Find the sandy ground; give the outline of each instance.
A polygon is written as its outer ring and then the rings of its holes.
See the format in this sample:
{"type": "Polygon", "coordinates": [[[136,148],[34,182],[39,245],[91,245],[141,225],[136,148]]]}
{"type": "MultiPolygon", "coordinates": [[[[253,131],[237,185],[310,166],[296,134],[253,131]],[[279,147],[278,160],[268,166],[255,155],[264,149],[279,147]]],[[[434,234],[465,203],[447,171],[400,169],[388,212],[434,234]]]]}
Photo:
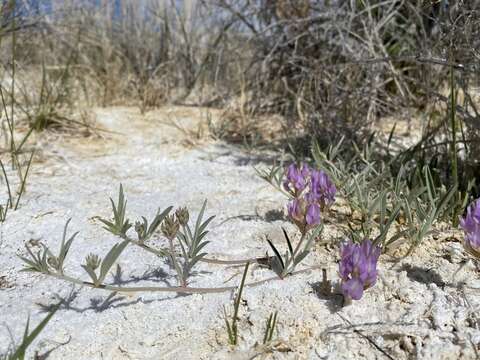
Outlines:
{"type": "MultiPolygon", "coordinates": [[[[153,215],[157,209],[172,205],[189,207],[195,217],[204,199],[208,199],[207,215],[217,215],[210,228],[208,251],[212,257],[231,259],[265,255],[267,236],[282,247],[281,225],[293,234],[295,228],[282,217],[286,200],[268,184],[256,176],[253,166],[268,166],[272,154],[248,154],[223,143],[205,140],[194,143],[185,140],[185,133],[163,123],[172,115],[187,128],[195,129],[202,114],[200,109],[181,108],[155,111],[142,118],[133,108],[96,109],[98,123],[117,133],[98,138],[62,138],[43,143],[41,157],[46,160],[34,164],[28,189],[20,210],[10,213],[6,222],[0,228],[0,353],[6,350],[12,339],[20,339],[28,314],[35,325],[45,316],[45,308],[61,299],[67,300],[30,350],[30,358],[36,350],[42,359],[251,359],[474,359],[480,340],[477,312],[480,301],[478,270],[465,255],[458,240],[458,231],[441,228],[437,235],[426,240],[414,255],[398,262],[382,256],[378,283],[359,301],[343,308],[341,296],[325,296],[318,292],[322,272],[316,271],[246,289],[240,311],[239,347],[228,347],[223,317],[223,306],[232,307],[233,293],[183,296],[161,293],[110,294],[105,291],[75,286],[40,274],[18,272],[23,266],[17,255],[24,255],[27,242],[38,250],[40,242],[57,250],[65,221],[72,217],[70,231],[81,231],[66,262],[66,273],[88,279],[80,266],[89,252],[105,255],[116,239],[104,231],[94,216],[110,217],[109,196],[115,197],[120,181],[124,185],[128,201],[128,213],[131,219],[153,215]],[[278,311],[278,332],[269,346],[261,346],[266,318],[273,311],[278,311]]],[[[122,270],[121,281],[127,286],[175,284],[173,272],[164,261],[131,245],[118,260],[122,270]]],[[[331,280],[337,280],[337,245],[341,238],[334,217],[327,220],[323,239],[328,245],[317,244],[305,263],[309,265],[324,265],[331,280]]],[[[239,285],[242,268],[202,264],[190,285],[197,287],[239,285]]],[[[254,268],[247,282],[272,276],[268,269],[254,268]]]]}

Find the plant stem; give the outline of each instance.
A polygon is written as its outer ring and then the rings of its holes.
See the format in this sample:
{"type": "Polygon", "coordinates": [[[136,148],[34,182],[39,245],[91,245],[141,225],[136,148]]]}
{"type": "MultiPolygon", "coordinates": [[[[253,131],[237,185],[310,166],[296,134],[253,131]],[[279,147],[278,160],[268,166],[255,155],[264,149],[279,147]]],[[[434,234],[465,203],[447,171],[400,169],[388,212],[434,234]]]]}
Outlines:
{"type": "Polygon", "coordinates": [[[451,98],[450,121],[452,135],[451,152],[452,170],[453,186],[458,186],[458,173],[457,152],[456,135],[457,131],[456,126],[456,95],[455,84],[454,71],[453,67],[450,67],[450,76],[451,98]]]}
{"type": "MultiPolygon", "coordinates": [[[[243,265],[249,262],[254,263],[258,263],[263,258],[250,258],[234,260],[226,260],[218,259],[204,258],[200,259],[201,262],[213,264],[224,265],[243,265]]],[[[159,249],[155,249],[145,244],[131,238],[125,235],[120,236],[123,240],[127,240],[136,245],[140,247],[146,251],[161,257],[171,256],[167,250],[159,249]]]]}
{"type": "Polygon", "coordinates": [[[179,283],[184,287],[186,286],[186,280],[183,272],[182,271],[178,262],[173,243],[173,239],[169,238],[168,238],[170,250],[170,254],[169,255],[177,273],[179,283]]]}
{"type": "Polygon", "coordinates": [[[234,313],[232,318],[233,342],[232,340],[233,345],[237,345],[238,337],[238,332],[237,323],[238,315],[243,289],[245,285],[246,275],[247,277],[248,269],[250,264],[251,263],[247,262],[244,270],[239,288],[235,302],[234,307],[234,313]]]}
{"type": "Polygon", "coordinates": [[[14,119],[14,110],[15,96],[14,92],[15,88],[15,76],[16,46],[16,33],[15,28],[16,6],[16,2],[17,1],[13,0],[13,8],[12,33],[12,70],[11,93],[11,114],[10,118],[11,124],[11,128],[10,149],[12,161],[12,167],[14,168],[16,162],[18,162],[14,137],[14,130],[15,126],[14,119]]]}
{"type": "Polygon", "coordinates": [[[7,174],[6,175],[6,171],[2,161],[0,159],[0,165],[2,169],[3,175],[4,175],[7,187],[8,195],[9,199],[6,207],[8,207],[12,208],[13,206],[13,200],[11,191],[7,174]]]}
{"type": "Polygon", "coordinates": [[[21,183],[21,187],[15,204],[14,210],[17,210],[19,205],[20,200],[25,190],[25,187],[28,174],[33,158],[34,154],[34,151],[32,151],[24,176],[21,183]]]}
{"type": "Polygon", "coordinates": [[[233,260],[212,259],[210,258],[203,258],[199,261],[206,263],[222,265],[243,265],[250,262],[251,263],[259,263],[259,260],[263,258],[252,258],[233,260]]]}
{"type": "MultiPolygon", "coordinates": [[[[125,287],[103,284],[99,284],[99,286],[95,286],[92,282],[85,281],[71,277],[67,275],[62,275],[58,273],[42,273],[51,276],[55,278],[75,284],[88,287],[101,289],[116,292],[125,292],[129,293],[134,292],[164,292],[187,293],[192,294],[196,293],[200,294],[209,293],[220,293],[230,291],[237,289],[237,286],[233,286],[213,288],[197,288],[184,286],[174,287],[153,287],[149,286],[143,287],[125,287]]],[[[253,287],[272,281],[282,280],[277,276],[268,278],[245,284],[244,287],[253,287]]],[[[291,276],[296,275],[314,270],[321,269],[322,265],[310,267],[290,273],[291,276]]]]}
{"type": "Polygon", "coordinates": [[[306,235],[306,233],[302,233],[302,235],[293,253],[292,260],[293,261],[297,255],[304,240],[306,235]]]}

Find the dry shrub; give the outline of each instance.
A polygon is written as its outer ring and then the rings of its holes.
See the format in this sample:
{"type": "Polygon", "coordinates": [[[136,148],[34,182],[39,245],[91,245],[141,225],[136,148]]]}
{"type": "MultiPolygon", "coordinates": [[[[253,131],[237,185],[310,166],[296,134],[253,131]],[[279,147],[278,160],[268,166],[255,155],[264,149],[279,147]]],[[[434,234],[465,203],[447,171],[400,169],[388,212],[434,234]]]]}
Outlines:
{"type": "MultiPolygon", "coordinates": [[[[18,59],[24,66],[68,69],[67,81],[51,93],[62,93],[62,103],[71,106],[67,98],[84,101],[90,105],[137,104],[143,112],[167,103],[205,105],[224,109],[223,121],[210,124],[213,133],[235,142],[261,144],[281,139],[305,141],[312,137],[325,142],[335,141],[343,136],[357,142],[365,141],[384,119],[423,118],[422,150],[427,162],[449,147],[437,144],[452,138],[449,122],[451,82],[450,69],[454,72],[454,88],[459,91],[456,109],[460,150],[466,153],[465,159],[478,159],[479,121],[478,107],[473,89],[478,88],[480,33],[480,3],[473,0],[441,1],[423,2],[410,0],[362,1],[284,0],[152,0],[112,2],[105,0],[98,6],[88,7],[73,0],[63,1],[54,1],[54,16],[44,16],[17,46],[18,59]]],[[[54,75],[48,74],[48,82],[55,82],[54,75]]]]}
{"type": "Polygon", "coordinates": [[[444,1],[428,3],[396,0],[352,2],[348,1],[330,2],[310,0],[295,1],[289,0],[239,1],[218,0],[217,5],[234,14],[244,23],[250,44],[254,44],[255,52],[245,71],[252,100],[257,102],[257,113],[280,113],[290,122],[302,121],[308,134],[329,139],[344,136],[360,141],[370,134],[372,124],[385,116],[415,109],[424,109],[427,104],[438,98],[437,92],[448,80],[448,67],[450,63],[469,64],[475,61],[475,50],[478,46],[478,4],[472,1],[457,1],[447,8],[444,1]]]}
{"type": "Polygon", "coordinates": [[[135,102],[143,112],[168,102],[177,103],[183,102],[193,94],[201,92],[204,87],[216,87],[215,83],[224,72],[228,58],[223,48],[226,32],[233,24],[232,20],[216,16],[217,9],[198,0],[145,0],[140,2],[128,1],[117,2],[103,1],[101,6],[92,6],[78,5],[75,1],[57,2],[56,12],[69,14],[68,18],[55,19],[54,25],[71,43],[77,35],[80,50],[77,64],[87,76],[95,81],[100,92],[101,105],[135,102]]]}

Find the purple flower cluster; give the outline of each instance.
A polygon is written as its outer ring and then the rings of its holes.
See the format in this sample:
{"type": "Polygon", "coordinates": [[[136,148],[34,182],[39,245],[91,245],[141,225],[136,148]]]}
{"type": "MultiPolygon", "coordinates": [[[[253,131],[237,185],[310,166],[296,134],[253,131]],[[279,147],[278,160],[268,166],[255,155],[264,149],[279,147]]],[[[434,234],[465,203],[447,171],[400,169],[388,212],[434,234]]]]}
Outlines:
{"type": "Polygon", "coordinates": [[[294,163],[286,168],[285,176],[284,187],[294,198],[288,205],[288,214],[294,223],[298,226],[302,233],[306,233],[310,229],[320,223],[320,214],[323,209],[331,205],[335,201],[336,188],[326,173],[320,170],[311,169],[308,165],[302,164],[297,167],[294,163]]]}
{"type": "Polygon", "coordinates": [[[359,300],[363,296],[363,291],[375,284],[377,277],[377,263],[381,250],[379,246],[373,246],[370,240],[365,240],[360,244],[355,244],[349,241],[341,246],[341,259],[339,265],[339,271],[342,282],[341,288],[344,296],[349,297],[355,300],[359,300]]]}
{"type": "Polygon", "coordinates": [[[460,219],[460,225],[465,233],[465,246],[466,250],[476,257],[480,257],[480,199],[477,199],[468,207],[466,216],[460,219]]]}
{"type": "Polygon", "coordinates": [[[311,170],[306,163],[301,166],[302,167],[298,167],[294,164],[292,164],[287,167],[285,175],[286,178],[284,182],[284,186],[286,190],[291,192],[295,194],[303,191],[307,187],[308,183],[308,177],[310,176],[311,170]]]}
{"type": "Polygon", "coordinates": [[[320,170],[314,170],[311,174],[311,191],[309,195],[312,199],[320,202],[322,208],[329,206],[334,202],[335,198],[336,190],[335,186],[326,173],[320,170]]]}

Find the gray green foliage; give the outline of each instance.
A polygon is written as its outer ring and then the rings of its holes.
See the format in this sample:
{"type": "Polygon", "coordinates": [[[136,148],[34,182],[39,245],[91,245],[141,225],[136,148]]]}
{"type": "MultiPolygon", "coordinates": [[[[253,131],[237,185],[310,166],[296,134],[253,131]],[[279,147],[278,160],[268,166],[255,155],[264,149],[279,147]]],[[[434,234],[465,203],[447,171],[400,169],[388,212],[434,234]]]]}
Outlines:
{"type": "Polygon", "coordinates": [[[449,189],[436,186],[429,167],[425,165],[421,171],[411,171],[408,164],[402,164],[396,174],[392,173],[392,166],[402,158],[395,155],[386,161],[379,157],[374,144],[368,142],[361,150],[354,144],[354,153],[344,151],[345,146],[341,140],[337,145],[329,147],[326,151],[322,151],[318,143],[314,142],[312,148],[312,155],[317,165],[321,167],[332,177],[351,211],[357,217],[350,219],[348,231],[351,237],[358,240],[374,236],[374,244],[381,244],[384,249],[393,248],[405,242],[410,244],[407,254],[411,253],[420,243],[424,237],[431,233],[433,224],[437,221],[444,219],[447,211],[453,206],[452,202],[457,191],[456,185],[449,189]]]}
{"type": "MultiPolygon", "coordinates": [[[[181,285],[186,286],[188,278],[189,278],[195,265],[204,258],[207,254],[203,249],[210,243],[204,239],[208,233],[206,229],[207,227],[214,218],[214,215],[202,222],[208,200],[205,200],[195,222],[195,226],[193,232],[188,221],[189,215],[182,219],[181,230],[177,231],[175,235],[181,252],[179,256],[177,256],[176,251],[172,249],[171,252],[171,257],[177,272],[181,285]]],[[[177,210],[177,218],[179,213],[177,210]]]]}
{"type": "Polygon", "coordinates": [[[125,198],[122,185],[120,183],[118,200],[117,205],[110,197],[110,201],[112,206],[113,216],[113,220],[108,220],[100,218],[99,219],[105,226],[104,228],[108,231],[115,235],[120,236],[124,236],[131,226],[132,226],[128,219],[126,219],[126,209],[127,201],[125,198]]]}
{"type": "Polygon", "coordinates": [[[129,243],[128,239],[118,244],[115,244],[107,254],[103,260],[101,260],[95,255],[86,258],[86,264],[82,266],[88,274],[92,280],[94,285],[98,287],[103,283],[109,271],[115,263],[123,251],[129,243]],[[100,271],[98,276],[96,270],[100,265],[100,271]]]}
{"type": "Polygon", "coordinates": [[[292,242],[285,229],[282,228],[288,249],[283,256],[274,244],[267,238],[267,241],[274,254],[272,262],[272,268],[280,278],[283,278],[295,271],[296,266],[302,262],[309,253],[311,249],[314,240],[320,236],[323,229],[323,225],[319,225],[309,233],[302,235],[294,249],[292,242]]]}
{"type": "Polygon", "coordinates": [[[71,220],[70,218],[66,223],[64,229],[61,243],[58,255],[56,256],[44,245],[42,245],[42,249],[35,254],[27,245],[26,249],[30,258],[19,256],[27,266],[22,271],[28,271],[48,273],[52,271],[58,272],[59,274],[63,274],[64,270],[64,263],[73,242],[78,233],[76,232],[67,239],[67,234],[68,226],[71,220]]]}

